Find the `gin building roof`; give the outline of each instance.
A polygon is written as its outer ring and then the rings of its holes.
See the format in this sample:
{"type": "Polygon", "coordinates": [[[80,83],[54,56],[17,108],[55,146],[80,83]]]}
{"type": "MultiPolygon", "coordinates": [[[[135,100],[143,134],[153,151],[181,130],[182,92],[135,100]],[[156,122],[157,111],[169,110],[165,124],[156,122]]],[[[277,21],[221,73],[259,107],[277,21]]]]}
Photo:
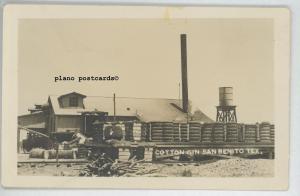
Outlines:
{"type": "MultiPolygon", "coordinates": [[[[135,116],[142,121],[146,122],[155,121],[186,121],[187,114],[183,112],[180,108],[175,105],[180,106],[181,100],[175,99],[153,98],[142,98],[120,97],[116,97],[115,102],[115,106],[116,116],[135,116]]],[[[113,97],[93,96],[86,96],[79,93],[73,92],[61,96],[53,95],[49,96],[49,105],[52,106],[53,110],[56,115],[81,115],[82,112],[89,111],[100,111],[107,112],[109,116],[114,114],[114,108],[113,97]],[[61,98],[75,97],[82,97],[82,105],[79,104],[79,107],[64,107],[62,103],[59,103],[64,100],[61,98]]]]}

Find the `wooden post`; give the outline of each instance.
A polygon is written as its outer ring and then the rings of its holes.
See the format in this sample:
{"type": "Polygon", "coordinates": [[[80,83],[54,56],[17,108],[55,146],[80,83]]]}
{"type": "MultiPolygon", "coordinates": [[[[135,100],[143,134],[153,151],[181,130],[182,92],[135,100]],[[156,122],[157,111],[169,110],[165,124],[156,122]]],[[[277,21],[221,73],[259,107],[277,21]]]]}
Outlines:
{"type": "Polygon", "coordinates": [[[242,126],[242,140],[244,143],[245,139],[246,126],[244,123],[242,126]]]}
{"type": "Polygon", "coordinates": [[[105,130],[104,132],[105,126],[104,128],[105,123],[103,123],[102,128],[102,141],[106,140],[105,139],[105,130]]]}
{"type": "Polygon", "coordinates": [[[56,141],[56,167],[60,166],[59,165],[58,153],[59,149],[59,145],[56,141]]]}
{"type": "Polygon", "coordinates": [[[125,140],[126,133],[125,130],[125,123],[121,123],[122,133],[122,139],[125,140]]]}
{"type": "Polygon", "coordinates": [[[203,124],[201,122],[199,133],[200,131],[199,135],[200,133],[200,138],[199,140],[201,143],[202,139],[202,130],[203,124]]]}
{"type": "Polygon", "coordinates": [[[256,123],[256,141],[260,141],[260,127],[259,123],[256,123]]]}
{"type": "Polygon", "coordinates": [[[153,148],[152,161],[156,161],[156,154],[155,153],[156,147],[153,148]]]}
{"type": "Polygon", "coordinates": [[[187,141],[189,141],[190,136],[189,138],[190,127],[188,122],[187,125],[187,141]]]}
{"type": "Polygon", "coordinates": [[[149,141],[152,141],[152,126],[150,121],[149,126],[149,141]]]}
{"type": "Polygon", "coordinates": [[[76,151],[74,149],[73,151],[73,158],[76,159],[77,159],[76,151]]]}
{"type": "Polygon", "coordinates": [[[236,126],[237,138],[237,142],[242,142],[241,135],[240,126],[237,122],[236,126]]]}
{"type": "Polygon", "coordinates": [[[211,139],[211,142],[214,142],[215,140],[214,135],[215,129],[215,125],[212,125],[211,139]]]}
{"type": "Polygon", "coordinates": [[[86,127],[86,115],[84,113],[84,133],[86,133],[87,132],[86,127]]]}
{"type": "Polygon", "coordinates": [[[181,124],[179,122],[179,141],[181,141],[181,124]]]}
{"type": "Polygon", "coordinates": [[[225,122],[224,124],[224,140],[226,143],[227,139],[227,126],[225,122]]]}

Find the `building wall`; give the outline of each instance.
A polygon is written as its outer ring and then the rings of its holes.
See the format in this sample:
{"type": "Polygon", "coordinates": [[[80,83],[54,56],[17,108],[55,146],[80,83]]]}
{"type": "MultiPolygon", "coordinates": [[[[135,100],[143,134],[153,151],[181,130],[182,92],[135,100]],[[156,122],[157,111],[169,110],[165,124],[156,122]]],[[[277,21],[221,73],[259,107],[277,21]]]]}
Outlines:
{"type": "Polygon", "coordinates": [[[48,118],[49,124],[49,132],[55,132],[55,116],[53,113],[49,115],[49,120],[48,118]]]}
{"type": "Polygon", "coordinates": [[[29,114],[18,116],[18,124],[22,126],[26,126],[35,124],[44,123],[45,123],[47,119],[47,115],[43,112],[39,112],[35,113],[29,114]]]}
{"type": "Polygon", "coordinates": [[[60,115],[56,115],[55,118],[55,131],[58,132],[74,131],[79,130],[83,130],[83,126],[82,117],[80,116],[75,115],[69,116],[65,115],[65,116],[60,115]]]}
{"type": "Polygon", "coordinates": [[[55,132],[55,116],[51,101],[49,100],[51,99],[48,99],[49,109],[49,116],[47,120],[48,120],[48,131],[51,132],[55,132]]]}

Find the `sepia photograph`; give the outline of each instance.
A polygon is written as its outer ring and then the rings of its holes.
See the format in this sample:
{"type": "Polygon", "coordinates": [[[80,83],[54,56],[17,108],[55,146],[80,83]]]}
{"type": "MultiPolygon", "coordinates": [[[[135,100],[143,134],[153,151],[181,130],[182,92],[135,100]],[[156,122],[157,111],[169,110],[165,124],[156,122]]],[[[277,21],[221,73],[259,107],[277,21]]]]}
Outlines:
{"type": "MultiPolygon", "coordinates": [[[[282,160],[284,168],[289,156],[282,157],[282,150],[286,149],[288,144],[282,135],[289,132],[280,124],[278,115],[286,115],[285,111],[280,112],[278,108],[278,89],[284,85],[279,84],[276,43],[281,43],[277,35],[276,11],[288,18],[285,11],[269,9],[272,17],[259,16],[266,10],[253,11],[255,17],[243,16],[213,16],[209,15],[198,17],[189,17],[187,8],[152,8],[154,13],[159,13],[157,17],[143,17],[126,14],[139,8],[127,7],[99,7],[106,13],[117,13],[119,8],[123,13],[105,17],[72,17],[68,16],[50,17],[21,17],[17,19],[15,43],[16,47],[15,78],[16,98],[13,104],[16,109],[15,130],[8,130],[15,133],[15,174],[22,179],[29,177],[60,179],[73,177],[79,179],[94,179],[107,180],[144,178],[151,179],[209,179],[212,184],[214,178],[243,180],[270,179],[277,179],[281,172],[275,168],[282,160]]],[[[288,66],[282,66],[285,72],[281,72],[284,81],[288,81],[288,66]]],[[[147,15],[148,8],[142,7],[137,15],[144,9],[147,15]]],[[[281,105],[288,106],[288,101],[284,100],[281,105]]],[[[288,38],[288,30],[281,33],[288,38]]],[[[191,13],[197,12],[197,8],[191,8],[191,13]]],[[[43,10],[41,6],[36,9],[38,13],[43,10]]],[[[52,13],[50,8],[46,12],[52,13]]]]}

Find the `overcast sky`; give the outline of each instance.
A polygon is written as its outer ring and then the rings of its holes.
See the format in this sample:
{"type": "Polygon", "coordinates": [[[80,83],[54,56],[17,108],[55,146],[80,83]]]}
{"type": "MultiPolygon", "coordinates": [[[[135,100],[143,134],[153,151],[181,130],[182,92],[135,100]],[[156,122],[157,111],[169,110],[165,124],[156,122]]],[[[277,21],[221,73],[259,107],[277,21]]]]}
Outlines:
{"type": "Polygon", "coordinates": [[[180,33],[187,33],[189,99],[192,101],[193,109],[199,108],[214,120],[218,103],[218,87],[223,86],[234,86],[234,102],[237,106],[237,117],[239,122],[273,121],[273,25],[272,20],[264,19],[189,19],[175,20],[143,19],[139,20],[119,19],[22,19],[19,24],[19,52],[18,56],[19,102],[19,114],[28,113],[27,109],[37,103],[46,103],[48,95],[53,94],[59,95],[74,91],[88,95],[112,96],[113,92],[118,96],[126,97],[165,98],[178,98],[179,90],[178,85],[181,81],[180,40],[180,33]],[[109,75],[118,75],[120,79],[114,82],[54,82],[54,76],[106,76],[109,75]]]}

